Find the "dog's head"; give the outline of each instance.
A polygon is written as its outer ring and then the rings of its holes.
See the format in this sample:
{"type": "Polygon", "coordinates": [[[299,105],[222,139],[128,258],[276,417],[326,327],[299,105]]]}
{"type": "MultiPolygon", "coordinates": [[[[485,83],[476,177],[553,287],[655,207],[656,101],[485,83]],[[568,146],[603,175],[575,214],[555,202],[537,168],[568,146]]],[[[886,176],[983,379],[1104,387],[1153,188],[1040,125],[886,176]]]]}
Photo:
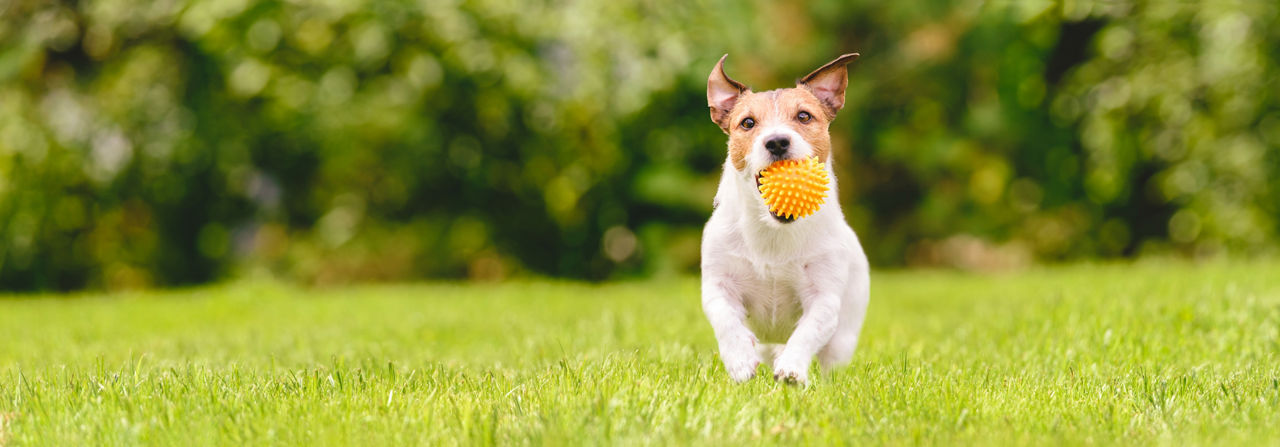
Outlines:
{"type": "MultiPolygon", "coordinates": [[[[732,79],[723,72],[723,65],[727,55],[721,58],[709,75],[707,94],[711,118],[729,136],[728,149],[728,160],[738,172],[741,181],[758,181],[759,173],[775,161],[789,159],[803,159],[816,156],[821,162],[829,163],[831,145],[828,127],[844,104],[848,79],[847,64],[859,57],[857,53],[843,55],[824,65],[798,81],[796,87],[755,93],[743,84],[732,79]]],[[[787,222],[791,220],[774,215],[779,221],[787,222]]]]}

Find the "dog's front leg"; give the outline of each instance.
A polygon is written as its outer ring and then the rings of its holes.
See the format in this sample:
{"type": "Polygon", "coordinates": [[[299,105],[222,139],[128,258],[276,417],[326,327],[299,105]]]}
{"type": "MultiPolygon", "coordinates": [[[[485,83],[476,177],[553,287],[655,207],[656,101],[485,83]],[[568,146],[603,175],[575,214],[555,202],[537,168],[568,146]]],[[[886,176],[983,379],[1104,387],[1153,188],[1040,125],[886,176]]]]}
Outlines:
{"type": "Polygon", "coordinates": [[[755,374],[757,366],[761,363],[761,358],[755,349],[756,337],[745,325],[745,310],[742,304],[740,295],[724,282],[718,279],[704,277],[702,291],[702,300],[704,312],[712,327],[718,342],[720,356],[731,379],[737,382],[743,382],[752,378],[755,374]]]}
{"type": "Polygon", "coordinates": [[[774,378],[791,383],[806,384],[808,370],[814,356],[833,336],[837,326],[840,301],[836,294],[823,294],[812,298],[805,306],[801,317],[795,329],[775,363],[774,378]]]}

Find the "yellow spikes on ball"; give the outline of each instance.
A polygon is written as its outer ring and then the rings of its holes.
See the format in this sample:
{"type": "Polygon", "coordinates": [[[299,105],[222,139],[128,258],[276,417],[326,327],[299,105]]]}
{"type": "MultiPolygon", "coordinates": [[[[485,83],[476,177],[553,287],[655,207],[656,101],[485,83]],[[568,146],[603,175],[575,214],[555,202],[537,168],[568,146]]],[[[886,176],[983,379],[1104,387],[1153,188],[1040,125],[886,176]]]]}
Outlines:
{"type": "Polygon", "coordinates": [[[807,217],[817,211],[824,201],[829,187],[829,176],[823,163],[819,163],[815,156],[804,160],[781,160],[773,163],[760,173],[759,189],[766,204],[774,215],[791,219],[807,217]]]}

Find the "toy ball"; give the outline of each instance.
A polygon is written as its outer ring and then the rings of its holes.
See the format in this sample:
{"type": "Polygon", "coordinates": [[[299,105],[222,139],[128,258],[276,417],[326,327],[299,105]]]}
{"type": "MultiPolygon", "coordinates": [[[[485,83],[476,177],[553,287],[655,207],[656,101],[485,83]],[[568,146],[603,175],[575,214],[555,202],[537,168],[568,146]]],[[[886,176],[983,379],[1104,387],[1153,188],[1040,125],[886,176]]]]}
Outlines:
{"type": "Polygon", "coordinates": [[[781,160],[773,163],[758,176],[759,188],[766,205],[775,216],[790,219],[807,217],[817,211],[824,201],[829,187],[829,176],[823,163],[819,163],[815,156],[804,160],[781,160]]]}

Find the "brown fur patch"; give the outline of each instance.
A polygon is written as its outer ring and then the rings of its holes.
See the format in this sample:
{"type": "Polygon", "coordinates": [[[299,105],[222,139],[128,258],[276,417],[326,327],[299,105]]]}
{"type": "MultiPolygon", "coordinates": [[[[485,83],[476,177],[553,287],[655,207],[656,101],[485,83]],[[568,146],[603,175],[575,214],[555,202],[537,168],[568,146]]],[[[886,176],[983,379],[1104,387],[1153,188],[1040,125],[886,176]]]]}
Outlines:
{"type": "Polygon", "coordinates": [[[746,168],[746,158],[758,131],[767,127],[780,124],[789,126],[802,136],[813,148],[814,154],[821,162],[828,163],[831,149],[830,136],[828,130],[830,121],[823,105],[811,92],[803,88],[787,88],[757,93],[746,92],[738,100],[731,112],[728,130],[729,134],[729,157],[735,168],[740,171],[746,168]],[[755,127],[746,130],[740,125],[748,116],[755,121],[755,127]],[[806,123],[802,123],[797,116],[802,111],[809,113],[812,118],[806,123]]]}

